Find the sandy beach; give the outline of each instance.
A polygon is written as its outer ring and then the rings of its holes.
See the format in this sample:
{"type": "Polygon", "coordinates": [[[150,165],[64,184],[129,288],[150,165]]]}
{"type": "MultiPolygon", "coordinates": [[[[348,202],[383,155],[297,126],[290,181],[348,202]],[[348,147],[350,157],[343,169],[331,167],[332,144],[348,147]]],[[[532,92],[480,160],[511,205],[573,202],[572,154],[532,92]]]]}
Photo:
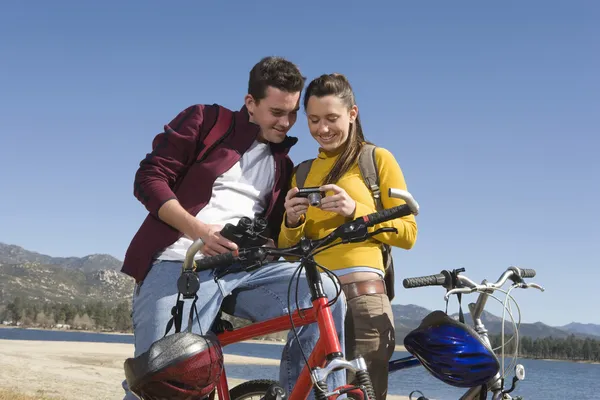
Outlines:
{"type": "MultiPolygon", "coordinates": [[[[123,369],[123,361],[133,354],[133,345],[129,344],[11,340],[0,340],[0,388],[40,398],[68,400],[120,400],[124,396],[120,384],[124,378],[123,369]]],[[[278,365],[278,360],[225,354],[225,365],[237,364],[278,365]]],[[[230,389],[244,380],[229,378],[230,389]]],[[[407,396],[387,396],[392,400],[407,400],[407,396]]]]}

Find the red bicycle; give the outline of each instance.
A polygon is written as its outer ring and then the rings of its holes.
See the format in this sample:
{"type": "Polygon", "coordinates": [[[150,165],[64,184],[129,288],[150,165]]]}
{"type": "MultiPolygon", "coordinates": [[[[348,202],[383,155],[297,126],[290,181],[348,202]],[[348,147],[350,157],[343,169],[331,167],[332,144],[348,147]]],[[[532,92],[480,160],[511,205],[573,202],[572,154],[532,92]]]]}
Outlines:
{"type": "MultiPolygon", "coordinates": [[[[291,330],[295,333],[295,328],[314,323],[318,324],[320,336],[316,345],[308,358],[304,358],[306,363],[291,394],[282,394],[291,400],[305,400],[313,389],[316,400],[333,400],[343,394],[358,400],[375,400],[372,384],[364,359],[360,357],[353,360],[345,360],[329,306],[336,301],[341,292],[339,281],[333,273],[314,261],[314,255],[331,247],[350,242],[361,242],[383,232],[395,232],[395,228],[385,227],[374,230],[368,229],[377,224],[412,214],[418,214],[419,206],[410,193],[399,189],[390,189],[388,195],[393,198],[404,199],[405,204],[357,218],[340,226],[324,238],[315,240],[304,238],[296,245],[286,248],[253,247],[240,249],[236,252],[207,257],[194,262],[194,257],[202,243],[194,243],[188,251],[181,274],[236,265],[242,270],[252,270],[268,263],[269,257],[297,257],[301,261],[298,268],[290,281],[288,296],[295,276],[305,269],[307,282],[310,288],[312,307],[291,312],[288,315],[256,323],[236,329],[228,328],[219,329],[215,332],[222,346],[277,332],[291,330]],[[327,376],[333,371],[341,369],[354,371],[358,385],[348,384],[329,392],[326,383],[327,376]],[[326,272],[337,284],[338,291],[334,299],[330,303],[323,289],[319,268],[326,272]]],[[[220,400],[237,400],[254,395],[264,396],[276,381],[256,380],[245,382],[229,390],[225,368],[223,369],[217,389],[220,400]]]]}

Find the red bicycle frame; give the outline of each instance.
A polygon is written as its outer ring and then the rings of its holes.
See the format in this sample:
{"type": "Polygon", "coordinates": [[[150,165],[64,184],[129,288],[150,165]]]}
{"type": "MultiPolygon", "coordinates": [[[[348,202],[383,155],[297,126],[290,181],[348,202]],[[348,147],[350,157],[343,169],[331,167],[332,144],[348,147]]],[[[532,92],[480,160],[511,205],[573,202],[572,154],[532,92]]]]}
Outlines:
{"type": "MultiPolygon", "coordinates": [[[[301,309],[292,313],[293,326],[288,315],[279,317],[256,323],[241,328],[217,334],[222,346],[243,341],[259,336],[287,330],[317,322],[320,334],[315,347],[311,353],[308,364],[312,367],[324,367],[329,357],[336,355],[342,355],[342,351],[337,334],[331,311],[328,304],[328,299],[322,291],[321,279],[314,265],[307,268],[306,276],[312,293],[312,308],[301,309]]],[[[288,400],[305,400],[313,388],[313,384],[310,374],[309,366],[305,364],[292,392],[288,396],[288,400]]],[[[226,374],[224,367],[217,389],[220,400],[230,400],[226,374]]],[[[362,392],[358,391],[357,395],[362,397],[362,392]]],[[[338,396],[329,396],[333,400],[338,396]]],[[[337,389],[350,387],[348,385],[337,389]]]]}

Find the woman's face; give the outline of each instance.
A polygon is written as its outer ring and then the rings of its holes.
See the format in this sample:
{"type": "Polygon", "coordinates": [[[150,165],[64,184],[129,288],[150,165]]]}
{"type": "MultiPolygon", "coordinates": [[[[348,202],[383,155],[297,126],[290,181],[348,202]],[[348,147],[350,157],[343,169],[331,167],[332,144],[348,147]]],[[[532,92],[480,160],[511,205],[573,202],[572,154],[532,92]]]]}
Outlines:
{"type": "Polygon", "coordinates": [[[306,109],[309,130],[314,139],[319,143],[320,147],[327,151],[335,151],[341,148],[345,143],[349,135],[349,129],[350,123],[354,122],[358,113],[358,109],[355,104],[349,109],[339,97],[332,95],[321,97],[311,96],[308,101],[306,109]]]}

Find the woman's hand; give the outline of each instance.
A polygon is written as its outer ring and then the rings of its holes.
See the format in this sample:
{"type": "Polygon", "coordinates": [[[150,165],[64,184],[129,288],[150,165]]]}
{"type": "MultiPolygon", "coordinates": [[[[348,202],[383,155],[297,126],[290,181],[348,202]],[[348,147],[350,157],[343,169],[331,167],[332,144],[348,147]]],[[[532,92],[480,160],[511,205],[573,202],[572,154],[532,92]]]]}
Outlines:
{"type": "Polygon", "coordinates": [[[287,227],[293,228],[299,225],[302,218],[306,213],[308,209],[309,202],[307,198],[299,197],[295,197],[299,190],[296,186],[288,191],[286,195],[284,204],[286,212],[286,223],[287,227]]]}
{"type": "Polygon", "coordinates": [[[345,217],[350,217],[354,214],[356,207],[356,202],[349,196],[345,190],[334,184],[329,184],[320,187],[320,190],[324,192],[329,191],[333,192],[333,195],[324,197],[321,201],[320,208],[324,211],[334,212],[345,217]]]}

